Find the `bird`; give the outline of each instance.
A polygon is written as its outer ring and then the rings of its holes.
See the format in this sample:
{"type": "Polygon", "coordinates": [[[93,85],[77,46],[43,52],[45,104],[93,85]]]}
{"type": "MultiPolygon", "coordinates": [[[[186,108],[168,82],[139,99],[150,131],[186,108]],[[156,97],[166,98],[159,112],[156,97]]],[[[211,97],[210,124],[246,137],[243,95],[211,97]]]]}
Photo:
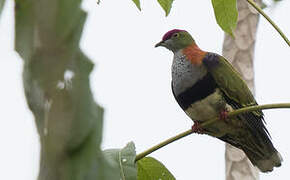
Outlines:
{"type": "Polygon", "coordinates": [[[283,160],[280,154],[276,149],[271,141],[271,137],[265,126],[264,115],[262,111],[258,110],[237,115],[237,116],[229,118],[227,116],[228,113],[237,109],[249,106],[257,105],[255,98],[240,74],[230,63],[227,59],[222,56],[212,52],[204,51],[200,49],[191,35],[186,30],[174,29],[166,32],[161,41],[154,46],[157,47],[164,47],[173,52],[174,56],[171,68],[171,73],[172,77],[171,86],[174,97],[179,105],[184,111],[193,121],[192,131],[198,133],[206,134],[212,136],[232,145],[233,146],[242,150],[246,155],[253,165],[257,167],[262,172],[271,172],[274,167],[280,167],[283,160]],[[217,117],[220,119],[202,128],[200,124],[217,117]]]}

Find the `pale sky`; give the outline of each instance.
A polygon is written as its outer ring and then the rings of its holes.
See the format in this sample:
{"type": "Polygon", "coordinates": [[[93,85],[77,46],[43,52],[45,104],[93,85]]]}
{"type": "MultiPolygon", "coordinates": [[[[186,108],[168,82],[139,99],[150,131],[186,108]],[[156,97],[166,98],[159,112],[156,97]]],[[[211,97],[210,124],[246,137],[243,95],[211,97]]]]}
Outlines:
{"type": "MultiPolygon", "coordinates": [[[[163,48],[154,48],[155,44],[160,41],[164,33],[171,29],[176,28],[184,29],[190,32],[202,49],[214,52],[221,53],[223,38],[223,33],[216,23],[210,1],[197,1],[175,0],[169,17],[165,17],[164,13],[156,1],[143,0],[141,4],[142,8],[141,13],[130,0],[125,1],[107,0],[101,1],[101,5],[96,5],[96,0],[85,0],[82,7],[89,12],[81,43],[81,47],[96,65],[91,77],[92,90],[97,101],[105,108],[104,133],[102,148],[120,148],[125,146],[128,141],[135,141],[137,154],[164,140],[191,127],[192,122],[179,107],[173,97],[170,86],[171,74],[172,53],[163,48]]],[[[1,144],[0,153],[0,179],[15,180],[31,180],[37,178],[39,159],[39,142],[32,114],[28,109],[24,96],[22,84],[22,61],[13,49],[14,37],[13,1],[7,1],[0,22],[0,81],[2,85],[0,89],[0,110],[1,114],[0,139],[1,144]]],[[[210,179],[223,180],[225,176],[224,153],[224,142],[205,135],[192,135],[165,147],[151,154],[166,166],[178,180],[197,179],[210,179]]],[[[257,100],[260,104],[286,102],[290,102],[290,86],[289,81],[290,53],[289,48],[274,29],[261,17],[258,32],[255,57],[255,64],[256,90],[257,100]]],[[[280,179],[285,179],[289,177],[290,161],[290,143],[289,139],[290,115],[290,110],[264,110],[268,129],[272,136],[274,144],[285,160],[281,167],[268,174],[261,174],[261,180],[280,179]]],[[[290,37],[290,25],[289,16],[290,2],[285,0],[276,6],[265,10],[281,28],[288,37],[290,37]]]]}

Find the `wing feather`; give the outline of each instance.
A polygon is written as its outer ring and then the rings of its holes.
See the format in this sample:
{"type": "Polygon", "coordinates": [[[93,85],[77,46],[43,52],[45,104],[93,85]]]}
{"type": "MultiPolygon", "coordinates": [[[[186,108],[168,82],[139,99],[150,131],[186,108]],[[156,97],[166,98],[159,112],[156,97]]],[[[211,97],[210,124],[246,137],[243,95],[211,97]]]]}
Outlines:
{"type": "MultiPolygon", "coordinates": [[[[253,95],[245,82],[242,78],[240,74],[225,58],[214,53],[209,53],[204,57],[203,63],[211,74],[215,80],[218,86],[224,94],[224,98],[228,104],[232,106],[235,109],[243,108],[244,107],[254,105],[258,105],[253,95]]],[[[264,137],[264,138],[268,140],[269,134],[264,124],[263,112],[260,110],[242,114],[240,119],[244,120],[248,126],[249,126],[253,133],[258,133],[264,137]]]]}

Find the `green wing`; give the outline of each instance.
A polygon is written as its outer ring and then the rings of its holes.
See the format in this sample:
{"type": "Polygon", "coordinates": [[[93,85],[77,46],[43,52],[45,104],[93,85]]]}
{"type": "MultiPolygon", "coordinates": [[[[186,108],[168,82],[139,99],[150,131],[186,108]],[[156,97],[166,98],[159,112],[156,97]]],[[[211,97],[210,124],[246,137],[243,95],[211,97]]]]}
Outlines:
{"type": "MultiPolygon", "coordinates": [[[[213,53],[207,53],[203,61],[204,66],[205,65],[215,81],[216,81],[218,88],[220,88],[224,95],[225,101],[235,109],[243,108],[244,107],[254,105],[258,105],[253,96],[253,95],[238,71],[234,69],[234,67],[223,57],[213,53]]],[[[270,146],[273,146],[270,140],[270,135],[268,131],[265,126],[264,121],[263,114],[261,110],[255,111],[238,115],[237,118],[244,122],[247,126],[253,135],[257,138],[259,137],[259,140],[263,141],[270,146]]]]}
{"type": "MultiPolygon", "coordinates": [[[[203,62],[209,71],[216,82],[219,88],[222,90],[230,104],[236,108],[240,108],[253,105],[257,105],[257,102],[255,100],[253,95],[245,82],[238,71],[234,69],[234,67],[223,57],[213,53],[208,53],[203,62]]],[[[253,113],[257,116],[263,116],[263,115],[262,111],[254,111],[253,113]]]]}

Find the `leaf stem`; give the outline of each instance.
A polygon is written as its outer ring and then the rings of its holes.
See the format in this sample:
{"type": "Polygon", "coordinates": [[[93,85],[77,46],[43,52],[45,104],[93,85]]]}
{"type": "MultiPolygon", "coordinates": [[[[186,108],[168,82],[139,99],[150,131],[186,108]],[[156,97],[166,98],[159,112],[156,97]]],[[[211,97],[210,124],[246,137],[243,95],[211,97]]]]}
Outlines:
{"type": "MultiPolygon", "coordinates": [[[[228,118],[236,116],[240,114],[254,111],[259,110],[271,109],[280,108],[290,108],[290,103],[280,103],[278,104],[269,104],[261,105],[249,106],[244,108],[238,109],[234,111],[228,113],[228,118]]],[[[188,130],[183,132],[160,143],[139,154],[136,156],[135,161],[135,162],[143,158],[149,154],[171,143],[177,140],[189,135],[193,133],[191,129],[188,130]]],[[[214,118],[212,119],[207,121],[203,123],[201,123],[201,127],[205,127],[209,125],[218,120],[220,119],[218,118],[214,118]]]]}
{"type": "Polygon", "coordinates": [[[252,0],[247,0],[247,2],[253,6],[259,13],[263,15],[266,19],[276,30],[278,32],[288,45],[289,46],[290,46],[290,42],[286,36],[276,24],[272,21],[268,15],[264,13],[262,9],[252,0]]]}

